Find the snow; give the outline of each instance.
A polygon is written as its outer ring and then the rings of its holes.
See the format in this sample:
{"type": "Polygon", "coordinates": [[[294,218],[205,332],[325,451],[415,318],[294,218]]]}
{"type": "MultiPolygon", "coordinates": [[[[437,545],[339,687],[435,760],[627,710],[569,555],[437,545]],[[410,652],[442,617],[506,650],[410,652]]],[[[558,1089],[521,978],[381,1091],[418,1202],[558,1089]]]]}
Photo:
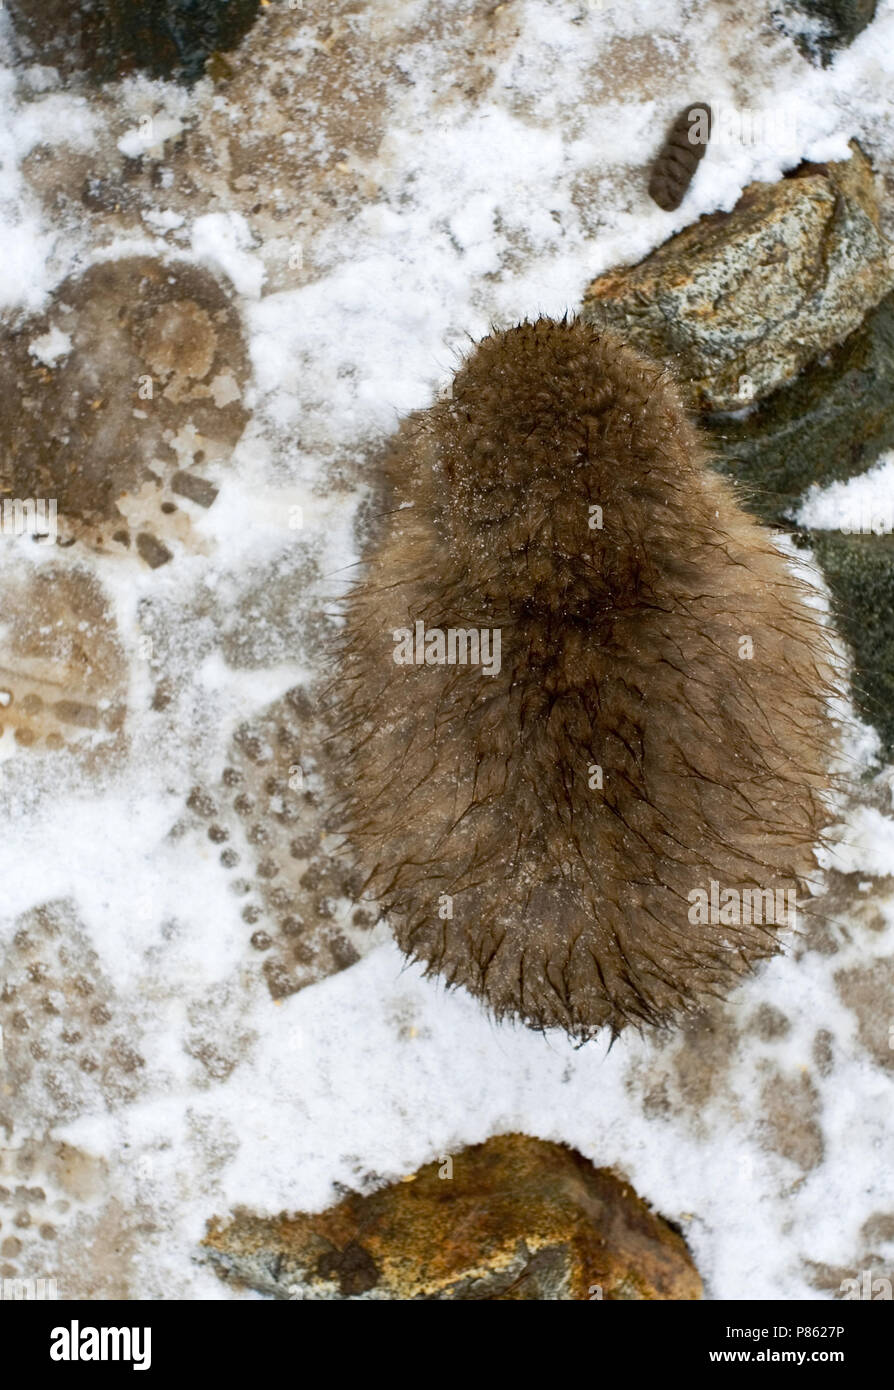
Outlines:
{"type": "Polygon", "coordinates": [[[183,226],[185,220],[182,216],[171,209],[153,209],[143,214],[143,218],[151,227],[160,232],[176,230],[183,226]]]}
{"type": "Polygon", "coordinates": [[[864,872],[879,875],[889,874],[894,864],[894,822],[872,806],[862,806],[855,810],[844,827],[841,838],[828,858],[828,863],[843,873],[864,872]]]}
{"type": "MultiPolygon", "coordinates": [[[[52,1133],[109,1163],[111,1190],[155,1225],[133,1257],[139,1297],[236,1297],[193,1259],[206,1219],[237,1204],[261,1212],[321,1208],[336,1199],[337,1185],[367,1187],[494,1134],[515,1129],[576,1145],[597,1164],[617,1167],[659,1211],[682,1225],[711,1298],[815,1299],[804,1261],[850,1264],[865,1219],[892,1206],[890,1081],[859,1044],[854,1017],[835,989],[836,972],[894,954],[894,908],[886,901],[878,930],[853,930],[837,955],[795,951],[768,964],[729,1004],[738,1038],[715,1090],[694,1112],[683,1100],[659,1116],[645,1103],[660,1077],[672,1084],[680,1040],[625,1035],[611,1051],[492,1022],[477,1003],[408,967],[387,937],[354,966],[276,1004],[245,964],[245,926],[208,843],[172,834],[191,784],[215,785],[235,726],[311,674],[303,652],[278,667],[236,671],[215,647],[192,661],[184,638],[185,720],[175,751],[159,752],[152,716],[131,714],[129,751],[102,784],[37,768],[27,784],[6,771],[23,755],[5,734],[0,802],[1,944],[11,939],[18,914],[50,898],[71,898],[147,1059],[147,1082],[134,1102],[86,1111],[52,1133]],[[814,1078],[825,1147],[809,1174],[766,1146],[756,1118],[771,1067],[796,1080],[810,1062],[818,1021],[834,1037],[834,1068],[814,1078]],[[238,1066],[213,1085],[183,1048],[188,1012],[218,998],[239,1045],[238,1066]],[[743,1026],[762,1003],[782,1010],[792,1027],[769,1043],[743,1026]]],[[[703,213],[731,208],[750,179],[775,179],[800,159],[841,159],[857,135],[889,178],[894,174],[894,5],[883,2],[874,25],[826,70],[812,69],[770,25],[770,3],[752,6],[762,45],[754,54],[738,8],[723,1],[525,0],[502,6],[484,93],[471,102],[444,95],[454,53],[440,36],[402,48],[403,36],[430,14],[420,0],[395,0],[349,17],[368,39],[394,31],[395,71],[375,153],[350,153],[346,165],[376,190],[351,218],[315,221],[292,206],[273,237],[226,203],[225,171],[214,169],[187,214],[172,201],[179,175],[159,163],[158,205],[126,228],[57,223],[28,181],[24,165],[36,147],[162,160],[182,134],[233,114],[209,80],[191,92],[138,77],[117,85],[114,102],[56,89],[50,69],[0,67],[0,305],[11,315],[46,305],[51,288],[80,265],[133,254],[184,255],[220,275],[239,305],[252,357],[251,418],[210,509],[192,522],[203,547],[156,572],[98,554],[88,561],[109,595],[129,664],[129,707],[147,709],[148,676],[138,651],[147,599],[176,608],[201,588],[214,593],[222,616],[272,558],[307,552],[322,564],[323,578],[295,598],[312,609],[342,590],[359,558],[352,522],[374,482],[369,462],[352,492],[326,487],[333,458],[370,459],[402,415],[435,399],[470,339],[524,316],[573,310],[593,275],[639,258],[703,213]],[[691,100],[711,101],[720,125],[680,210],[665,215],[645,198],[643,172],[669,119],[691,100]],[[302,251],[291,288],[281,272],[293,246],[302,251]]],[[[871,806],[849,811],[832,865],[866,879],[891,872],[894,819],[871,806]]],[[[798,517],[811,526],[840,525],[843,503],[874,508],[894,490],[894,455],[860,479],[809,494],[798,517]]],[[[299,12],[282,50],[289,65],[302,64],[323,42],[299,12]]],[[[52,368],[72,346],[58,327],[30,345],[36,359],[52,368]]],[[[854,722],[848,753],[871,772],[876,736],[854,722]]],[[[0,569],[22,562],[3,540],[0,569]]],[[[300,146],[284,112],[282,146],[300,146]]],[[[313,148],[326,154],[323,125],[313,148]]]]}
{"type": "Polygon", "coordinates": [[[29,353],[46,366],[52,368],[56,366],[60,360],[69,354],[72,348],[71,337],[54,324],[47,333],[33,340],[29,345],[29,353]]]}
{"type": "Polygon", "coordinates": [[[888,534],[894,531],[894,451],[886,451],[863,475],[822,486],[813,484],[796,510],[793,519],[803,526],[824,530],[839,530],[846,534],[888,534]]]}
{"type": "Polygon", "coordinates": [[[138,126],[128,132],[117,141],[117,147],[127,157],[136,159],[145,154],[162,152],[167,141],[179,135],[184,127],[177,117],[165,117],[159,118],[146,113],[140,119],[138,126]]]}
{"type": "Polygon", "coordinates": [[[209,213],[195,219],[192,231],[192,250],[196,261],[223,272],[231,281],[237,293],[252,300],[260,296],[265,274],[263,266],[251,252],[252,239],[250,230],[244,218],[239,214],[231,211],[226,213],[209,213]]]}

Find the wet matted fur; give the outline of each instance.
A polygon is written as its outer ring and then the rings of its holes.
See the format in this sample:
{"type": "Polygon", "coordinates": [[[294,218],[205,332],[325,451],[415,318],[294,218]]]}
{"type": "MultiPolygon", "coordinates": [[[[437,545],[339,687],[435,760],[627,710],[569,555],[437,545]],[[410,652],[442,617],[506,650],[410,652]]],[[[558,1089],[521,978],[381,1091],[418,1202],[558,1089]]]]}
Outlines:
{"type": "Polygon", "coordinates": [[[693,889],[796,889],[815,866],[813,850],[829,817],[825,800],[833,732],[826,706],[833,679],[825,635],[799,581],[759,524],[742,510],[730,485],[707,468],[705,448],[666,371],[587,323],[540,321],[487,337],[459,369],[450,397],[405,423],[387,462],[386,525],[369,553],[366,577],[347,598],[345,642],[332,712],[344,783],[347,838],[404,951],[488,1002],[494,1012],[583,1037],[632,1022],[663,1023],[717,995],[779,946],[780,923],[692,922],[693,889]],[[500,629],[500,672],[469,664],[395,664],[395,632],[420,622],[429,629],[500,629]]]}

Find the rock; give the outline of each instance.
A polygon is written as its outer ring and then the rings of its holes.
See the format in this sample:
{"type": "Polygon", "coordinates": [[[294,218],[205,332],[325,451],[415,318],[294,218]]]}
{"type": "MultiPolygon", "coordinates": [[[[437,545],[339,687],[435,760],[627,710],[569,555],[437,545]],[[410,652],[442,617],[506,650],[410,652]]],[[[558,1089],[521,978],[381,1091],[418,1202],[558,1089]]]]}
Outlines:
{"type": "Polygon", "coordinates": [[[767,521],[786,525],[788,515],[812,483],[824,484],[862,474],[882,451],[894,445],[894,295],[889,295],[841,345],[803,370],[793,382],[759,402],[745,418],[705,415],[702,422],[712,435],[720,470],[743,485],[752,509],[767,521]]]}
{"type": "Polygon", "coordinates": [[[201,77],[208,57],[236,46],[254,23],[261,0],[143,0],[138,5],[129,0],[22,0],[9,0],[9,6],[24,58],[58,68],[65,76],[83,70],[99,81],[114,80],[137,70],[159,78],[175,77],[189,84],[201,77]]]}
{"type": "MultiPolygon", "coordinates": [[[[716,467],[741,485],[742,498],[764,521],[790,528],[799,502],[812,485],[844,480],[865,472],[881,452],[894,447],[894,292],[872,302],[894,266],[878,234],[871,168],[857,148],[849,162],[771,185],[753,185],[729,217],[705,218],[669,242],[632,271],[616,271],[592,285],[586,315],[612,322],[652,353],[674,359],[678,373],[691,377],[693,398],[714,446],[716,467]],[[771,243],[774,234],[799,251],[792,278],[799,283],[808,271],[809,254],[822,253],[824,272],[810,291],[786,309],[787,261],[769,271],[774,313],[767,329],[757,295],[749,286],[743,257],[771,243]],[[870,296],[869,313],[838,343],[833,332],[858,312],[862,297],[849,300],[846,281],[848,246],[861,248],[862,296],[870,296]],[[812,229],[813,242],[786,242],[798,222],[812,229]],[[823,205],[830,211],[824,229],[810,218],[823,205]],[[758,399],[742,411],[741,384],[758,399]],[[711,301],[719,284],[725,287],[715,307],[711,301]],[[728,333],[729,360],[722,339],[728,333]]],[[[831,591],[838,628],[852,645],[855,708],[878,729],[888,756],[894,749],[894,552],[892,539],[822,531],[797,539],[811,545],[831,591]]]]}
{"type": "Polygon", "coordinates": [[[149,567],[154,569],[159,567],[171,560],[172,555],[166,546],[150,533],[137,533],[136,542],[136,550],[149,567]]]}
{"type": "Polygon", "coordinates": [[[815,531],[803,539],[811,546],[831,592],[833,611],[837,628],[850,644],[853,660],[852,694],[857,710],[879,733],[886,759],[894,755],[894,535],[842,535],[836,532],[815,531]]]}
{"type": "Polygon", "coordinates": [[[638,265],[608,272],[592,283],[585,295],[583,317],[615,329],[647,355],[670,362],[699,410],[731,411],[770,394],[792,379],[804,365],[847,337],[894,285],[894,258],[880,231],[872,167],[854,142],[850,161],[823,166],[807,165],[775,184],[749,184],[732,212],[707,215],[669,240],[638,265]]]}
{"type": "Polygon", "coordinates": [[[218,489],[207,480],[194,474],[184,471],[179,471],[171,478],[171,491],[176,494],[184,496],[207,510],[217,498],[218,489]]]}
{"type": "Polygon", "coordinates": [[[423,1167],[412,1177],[366,1196],[353,1194],[322,1214],[265,1219],[241,1211],[228,1223],[212,1220],[203,1244],[207,1259],[224,1279],[279,1299],[498,1300],[689,1300],[701,1298],[701,1282],[682,1237],[609,1170],[597,1169],[573,1149],[510,1133],[423,1167]]]}
{"type": "MultiPolygon", "coordinates": [[[[248,419],[241,395],[250,370],[237,312],[212,274],[191,265],[135,257],[98,264],[60,284],[48,309],[0,332],[0,495],[15,499],[53,499],[58,507],[58,534],[63,544],[75,540],[120,554],[134,549],[153,568],[171,557],[170,539],[188,543],[192,535],[190,519],[174,500],[191,465],[225,464],[248,419]]],[[[203,506],[214,501],[203,483],[203,506]]]]}
{"type": "Polygon", "coordinates": [[[877,8],[877,0],[787,0],[781,11],[777,11],[775,17],[782,30],[791,36],[804,56],[827,67],[838,50],[849,45],[854,39],[873,19],[877,8]]]}

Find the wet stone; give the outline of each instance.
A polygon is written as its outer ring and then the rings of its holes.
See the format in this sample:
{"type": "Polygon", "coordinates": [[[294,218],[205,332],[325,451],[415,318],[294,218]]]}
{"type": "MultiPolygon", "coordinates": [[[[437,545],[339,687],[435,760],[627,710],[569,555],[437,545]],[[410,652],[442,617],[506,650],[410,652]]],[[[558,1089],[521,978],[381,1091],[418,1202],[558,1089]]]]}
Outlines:
{"type": "Polygon", "coordinates": [[[517,1134],[504,1135],[427,1165],[409,1178],[367,1195],[352,1194],[324,1213],[262,1218],[243,1211],[227,1221],[213,1220],[203,1243],[203,1255],[224,1281],[279,1299],[499,1300],[688,1300],[701,1298],[701,1282],[681,1235],[643,1202],[626,1182],[606,1169],[598,1169],[573,1150],[517,1134]]]}

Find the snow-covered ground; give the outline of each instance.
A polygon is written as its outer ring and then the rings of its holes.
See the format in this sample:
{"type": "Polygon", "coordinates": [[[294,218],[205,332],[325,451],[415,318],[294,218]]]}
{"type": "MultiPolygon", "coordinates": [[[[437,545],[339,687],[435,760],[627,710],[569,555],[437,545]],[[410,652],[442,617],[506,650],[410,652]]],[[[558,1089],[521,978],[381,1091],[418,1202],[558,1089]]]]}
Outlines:
{"type": "MultiPolygon", "coordinates": [[[[0,302],[8,315],[45,308],[55,284],[94,261],[140,253],[195,261],[216,273],[238,304],[252,360],[251,417],[210,510],[193,522],[201,543],[154,571],[129,556],[64,552],[0,535],[0,585],[25,565],[88,564],[108,595],[129,666],[127,747],[98,781],[77,766],[0,739],[0,946],[11,942],[21,914],[47,900],[69,899],[145,1066],[126,1097],[78,1099],[63,1124],[35,1098],[0,1096],[16,1127],[3,1141],[7,1174],[28,1143],[73,1145],[96,1176],[75,1199],[56,1190],[50,1158],[36,1163],[63,1244],[24,1276],[57,1275],[61,1297],[82,1287],[73,1252],[118,1229],[129,1256],[93,1272],[99,1296],[238,1298],[194,1259],[207,1218],[239,1205],[261,1212],[324,1208],[343,1190],[394,1179],[443,1154],[509,1129],[567,1142],[627,1175],[641,1195],[683,1228],[711,1298],[825,1297],[811,1280],[819,1264],[855,1275],[866,1249],[894,1264],[892,1228],[894,1120],[891,1062],[870,1047],[848,981],[894,957],[894,899],[872,880],[894,866],[894,827],[884,775],[844,828],[838,867],[875,911],[838,904],[819,950],[808,937],[765,968],[701,1028],[582,1047],[491,1021],[479,1005],[408,968],[381,928],[355,965],[275,1003],[256,969],[238,904],[208,843],[172,834],[191,786],[217,784],[236,725],[324,669],[326,656],[299,648],[288,659],[236,668],[204,628],[192,653],[189,617],[197,593],[218,595],[222,625],[272,563],[306,556],[318,577],[295,588],[295,607],[329,607],[360,555],[354,517],[372,487],[376,451],[403,414],[434,399],[469,339],[519,318],[574,310],[595,274],[641,256],[704,212],[731,208],[749,180],[775,178],[802,159],[844,158],[857,135],[886,182],[888,234],[894,227],[894,2],[882,0],[875,23],[827,71],[813,69],[769,22],[771,4],[707,0],[508,0],[500,5],[404,0],[337,6],[309,1],[295,12],[273,4],[233,61],[234,81],[186,90],[137,78],[97,93],[63,91],[50,70],[12,65],[7,15],[0,16],[0,302]],[[717,132],[681,209],[666,215],[646,198],[646,170],[672,114],[695,99],[713,104],[717,132]],[[149,706],[138,613],[148,597],[182,614],[179,723],[163,728],[149,706]],[[156,168],[152,197],[130,212],[76,216],[53,189],[143,154],[156,168]],[[218,1014],[236,1059],[227,1076],[208,1074],[183,1043],[202,1011],[218,1014]],[[170,150],[184,131],[189,150],[178,166],[170,150]]],[[[810,525],[838,525],[839,494],[806,504],[810,525]]],[[[50,367],[68,350],[59,324],[31,350],[50,367]]],[[[873,739],[852,734],[857,764],[869,765],[873,739]]],[[[873,492],[894,498],[890,459],[873,492]]]]}

